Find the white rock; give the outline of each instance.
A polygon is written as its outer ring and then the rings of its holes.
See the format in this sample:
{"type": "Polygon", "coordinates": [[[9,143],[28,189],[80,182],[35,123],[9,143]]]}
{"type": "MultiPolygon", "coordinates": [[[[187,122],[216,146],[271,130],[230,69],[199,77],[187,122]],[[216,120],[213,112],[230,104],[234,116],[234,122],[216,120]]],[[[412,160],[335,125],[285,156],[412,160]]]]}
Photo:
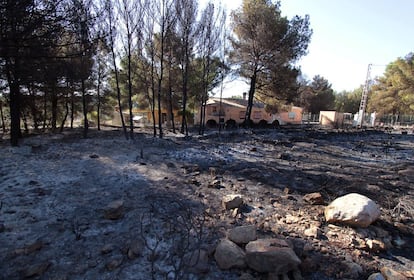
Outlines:
{"type": "Polygon", "coordinates": [[[361,227],[367,227],[374,221],[379,218],[380,214],[380,210],[378,206],[374,201],[364,196],[356,193],[352,193],[347,195],[340,197],[336,199],[330,204],[325,208],[325,218],[328,223],[340,223],[352,226],[361,227]]]}

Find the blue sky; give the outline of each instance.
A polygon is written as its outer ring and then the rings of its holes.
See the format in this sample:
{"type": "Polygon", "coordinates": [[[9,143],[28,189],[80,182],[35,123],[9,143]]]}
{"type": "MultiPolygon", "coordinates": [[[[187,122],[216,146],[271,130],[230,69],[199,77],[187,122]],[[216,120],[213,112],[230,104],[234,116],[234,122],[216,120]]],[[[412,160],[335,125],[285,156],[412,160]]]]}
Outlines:
{"type": "MultiPolygon", "coordinates": [[[[382,75],[387,64],[414,51],[414,0],[409,0],[281,0],[281,9],[283,14],[290,18],[296,15],[303,16],[308,14],[313,32],[312,39],[308,49],[308,54],[299,61],[302,72],[309,81],[316,75],[321,75],[331,83],[334,90],[338,91],[355,89],[365,82],[368,64],[373,63],[371,77],[382,75]]],[[[234,82],[225,86],[225,95],[239,95],[249,87],[243,82],[234,82]]],[[[229,9],[235,9],[241,5],[242,0],[221,1],[229,9]]]]}

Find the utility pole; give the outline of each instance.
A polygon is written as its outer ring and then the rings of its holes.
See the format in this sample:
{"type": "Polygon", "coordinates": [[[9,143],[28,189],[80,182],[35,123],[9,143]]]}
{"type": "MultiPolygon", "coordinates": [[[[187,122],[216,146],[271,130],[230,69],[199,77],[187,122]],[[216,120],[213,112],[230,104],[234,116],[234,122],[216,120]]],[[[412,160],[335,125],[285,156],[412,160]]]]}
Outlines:
{"type": "Polygon", "coordinates": [[[357,127],[362,127],[363,125],[364,117],[367,103],[368,95],[370,88],[371,78],[370,80],[371,70],[372,64],[368,64],[368,68],[367,73],[365,84],[363,90],[359,108],[358,117],[357,127]]]}

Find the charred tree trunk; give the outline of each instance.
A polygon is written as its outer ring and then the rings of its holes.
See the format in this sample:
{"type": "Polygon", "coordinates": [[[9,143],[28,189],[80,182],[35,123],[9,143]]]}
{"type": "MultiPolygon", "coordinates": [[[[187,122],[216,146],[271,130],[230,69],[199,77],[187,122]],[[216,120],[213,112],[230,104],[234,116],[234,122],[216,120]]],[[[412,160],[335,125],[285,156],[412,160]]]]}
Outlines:
{"type": "Polygon", "coordinates": [[[249,93],[248,98],[248,102],[246,110],[245,121],[245,125],[248,127],[250,127],[252,122],[251,119],[251,115],[253,104],[255,89],[256,87],[257,75],[256,71],[255,71],[251,78],[250,85],[249,93]]]}
{"type": "Polygon", "coordinates": [[[155,71],[154,59],[155,59],[154,55],[152,52],[151,72],[151,81],[152,93],[151,100],[152,98],[151,107],[151,111],[153,123],[153,136],[156,137],[157,135],[156,125],[155,112],[155,71]]]}
{"type": "MultiPolygon", "coordinates": [[[[97,128],[99,132],[101,129],[100,123],[101,123],[100,119],[101,113],[100,115],[101,107],[101,95],[100,91],[101,87],[101,80],[102,78],[101,69],[98,70],[98,74],[97,94],[97,128]]],[[[99,61],[98,63],[100,63],[99,61]]],[[[67,106],[67,103],[66,104],[67,106]]]]}
{"type": "Polygon", "coordinates": [[[62,133],[64,128],[64,126],[66,122],[67,118],[69,114],[69,102],[67,98],[67,95],[65,98],[65,114],[60,126],[60,133],[62,133]]]}
{"type": "Polygon", "coordinates": [[[2,129],[3,133],[6,133],[5,119],[4,116],[3,108],[3,104],[0,100],[0,114],[2,125],[2,129]]]}
{"type": "Polygon", "coordinates": [[[74,96],[74,92],[72,90],[71,97],[71,117],[70,128],[73,129],[74,120],[75,104],[74,96]]]}
{"type": "Polygon", "coordinates": [[[19,85],[15,82],[12,81],[10,87],[10,112],[11,124],[10,122],[11,144],[13,146],[18,146],[18,140],[21,136],[20,121],[20,92],[19,85]]]}
{"type": "Polygon", "coordinates": [[[20,94],[21,96],[20,90],[20,86],[18,83],[17,65],[18,61],[16,57],[13,66],[11,62],[6,61],[6,73],[9,86],[10,94],[10,126],[11,146],[18,146],[18,141],[21,136],[20,121],[20,94]]]}
{"type": "Polygon", "coordinates": [[[181,129],[181,133],[185,133],[186,136],[188,136],[188,132],[187,115],[186,110],[187,112],[187,107],[188,91],[187,87],[188,83],[188,59],[186,59],[186,65],[184,66],[183,77],[183,82],[182,89],[183,93],[182,104],[182,118],[181,129]]]}
{"type": "Polygon", "coordinates": [[[128,52],[127,56],[128,62],[128,99],[129,117],[130,135],[130,139],[134,140],[134,128],[133,117],[133,113],[132,108],[133,110],[132,97],[132,85],[131,58],[131,47],[132,35],[130,29],[129,22],[127,19],[126,23],[127,29],[128,43],[128,52]]]}
{"type": "Polygon", "coordinates": [[[36,98],[33,87],[33,83],[28,86],[28,89],[30,97],[30,101],[29,106],[33,121],[33,126],[36,132],[39,128],[38,117],[38,113],[36,107],[36,98]]]}
{"type": "Polygon", "coordinates": [[[117,99],[120,117],[123,131],[126,139],[128,139],[128,135],[126,127],[122,110],[121,99],[121,94],[119,80],[119,73],[118,68],[116,62],[115,46],[114,39],[115,41],[115,36],[113,32],[114,24],[114,20],[112,12],[112,7],[108,6],[109,7],[106,7],[108,13],[109,25],[109,31],[110,49],[112,57],[112,62],[114,69],[116,85],[117,95],[117,99]]]}
{"type": "Polygon", "coordinates": [[[45,130],[47,126],[47,94],[45,90],[43,98],[43,130],[45,130]]]}
{"type": "Polygon", "coordinates": [[[81,83],[82,99],[82,105],[84,121],[83,138],[87,138],[88,131],[89,125],[87,115],[87,106],[86,95],[85,80],[83,79],[81,79],[81,83]]]}
{"type": "Polygon", "coordinates": [[[21,114],[23,122],[24,131],[26,135],[29,134],[29,130],[27,118],[26,113],[25,114],[24,110],[22,110],[21,114]]]}
{"type": "Polygon", "coordinates": [[[173,93],[171,83],[171,78],[169,78],[169,91],[168,96],[169,110],[171,123],[171,127],[174,134],[176,133],[175,128],[174,107],[173,109],[173,93]]]}
{"type": "Polygon", "coordinates": [[[58,99],[57,95],[55,91],[55,87],[53,85],[51,93],[51,124],[52,132],[55,132],[57,127],[57,114],[58,108],[57,110],[58,103],[58,99]]]}

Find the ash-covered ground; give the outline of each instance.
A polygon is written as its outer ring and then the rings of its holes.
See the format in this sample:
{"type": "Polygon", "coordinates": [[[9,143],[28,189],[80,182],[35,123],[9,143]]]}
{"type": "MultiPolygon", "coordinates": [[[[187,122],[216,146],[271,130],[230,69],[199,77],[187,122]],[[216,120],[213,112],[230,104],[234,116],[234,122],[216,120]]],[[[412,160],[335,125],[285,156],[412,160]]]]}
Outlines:
{"type": "Polygon", "coordinates": [[[414,276],[414,135],[370,130],[353,130],[345,131],[298,127],[275,130],[242,130],[218,132],[210,130],[206,136],[185,137],[170,133],[163,139],[154,138],[144,131],[137,130],[134,140],[126,140],[118,130],[97,131],[91,130],[87,139],[82,139],[79,131],[69,131],[59,134],[26,137],[19,147],[11,147],[4,141],[0,143],[0,279],[241,279],[247,275],[253,279],[267,279],[267,276],[248,269],[232,269],[224,272],[218,268],[213,257],[215,246],[228,230],[238,225],[255,225],[261,238],[276,237],[288,240],[301,260],[300,270],[304,279],[367,279],[369,275],[386,266],[408,277],[414,276]],[[363,194],[375,201],[381,208],[381,218],[366,229],[327,224],[324,218],[324,207],[337,197],[352,192],[363,194]],[[244,206],[236,211],[224,210],[221,199],[229,193],[243,196],[244,206]],[[209,256],[203,267],[191,267],[188,255],[201,248],[208,252],[209,256]],[[318,192],[324,197],[324,205],[311,205],[302,198],[307,194],[318,192]],[[369,240],[379,241],[377,247],[370,246],[369,240]]]}

